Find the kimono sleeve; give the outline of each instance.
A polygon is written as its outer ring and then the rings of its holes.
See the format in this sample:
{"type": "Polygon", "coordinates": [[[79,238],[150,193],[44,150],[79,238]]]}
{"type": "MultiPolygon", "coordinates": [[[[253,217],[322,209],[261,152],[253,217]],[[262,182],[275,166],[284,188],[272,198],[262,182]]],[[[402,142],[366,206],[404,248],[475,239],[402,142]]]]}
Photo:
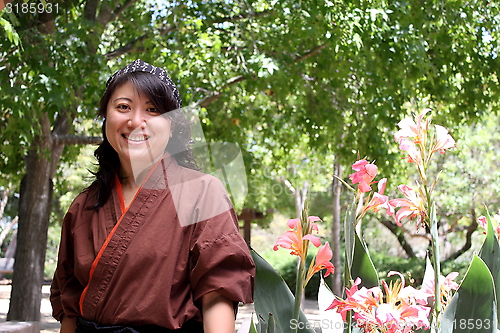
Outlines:
{"type": "MultiPolygon", "coordinates": [[[[192,242],[190,264],[191,268],[190,279],[194,301],[199,302],[202,296],[210,292],[215,291],[236,303],[238,302],[249,303],[253,302],[253,292],[255,272],[255,266],[247,245],[239,233],[237,218],[229,198],[222,184],[217,179],[208,187],[206,195],[208,199],[200,201],[198,209],[212,210],[218,214],[194,225],[194,236],[192,242]],[[220,209],[225,205],[227,209],[220,209]]],[[[204,215],[209,216],[205,210],[204,215]]]]}
{"type": "Polygon", "coordinates": [[[78,214],[79,205],[76,198],[65,217],[63,221],[62,231],[58,257],[58,261],[52,282],[50,292],[50,300],[53,311],[52,315],[56,320],[61,321],[64,316],[71,317],[75,317],[79,316],[79,309],[78,305],[80,296],[83,290],[83,288],[74,273],[74,243],[71,229],[78,214]]]}

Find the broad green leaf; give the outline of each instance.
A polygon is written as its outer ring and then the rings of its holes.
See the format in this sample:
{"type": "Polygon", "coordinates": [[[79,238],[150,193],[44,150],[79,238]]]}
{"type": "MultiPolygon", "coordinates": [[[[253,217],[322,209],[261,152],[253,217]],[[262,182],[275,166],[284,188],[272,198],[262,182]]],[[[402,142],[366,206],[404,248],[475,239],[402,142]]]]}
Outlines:
{"type": "Polygon", "coordinates": [[[489,332],[496,333],[497,323],[496,313],[495,290],[493,279],[491,274],[488,268],[482,259],[475,255],[465,277],[461,285],[453,297],[445,311],[441,323],[441,333],[452,333],[456,332],[465,333],[484,333],[489,332]]]}
{"type": "MultiPolygon", "coordinates": [[[[488,267],[493,277],[496,292],[497,314],[499,313],[499,305],[498,301],[500,298],[500,247],[496,235],[496,233],[493,227],[489,213],[487,215],[487,233],[486,238],[483,244],[479,254],[480,257],[485,263],[488,267]]],[[[500,327],[500,317],[497,322],[500,327]]]]}
{"type": "Polygon", "coordinates": [[[287,333],[291,331],[291,325],[299,327],[298,332],[307,333],[314,333],[314,331],[307,327],[312,327],[301,310],[299,322],[292,321],[292,317],[294,304],[294,297],[290,290],[282,278],[270,264],[252,249],[251,253],[256,265],[256,272],[254,292],[254,305],[256,314],[259,319],[264,318],[268,318],[269,314],[273,315],[276,327],[275,333],[287,333]]]}
{"type": "Polygon", "coordinates": [[[353,279],[359,277],[361,280],[361,285],[367,288],[375,287],[379,285],[378,275],[376,270],[370,257],[367,249],[364,243],[359,237],[357,233],[355,233],[354,255],[351,270],[351,275],[353,279]]]}

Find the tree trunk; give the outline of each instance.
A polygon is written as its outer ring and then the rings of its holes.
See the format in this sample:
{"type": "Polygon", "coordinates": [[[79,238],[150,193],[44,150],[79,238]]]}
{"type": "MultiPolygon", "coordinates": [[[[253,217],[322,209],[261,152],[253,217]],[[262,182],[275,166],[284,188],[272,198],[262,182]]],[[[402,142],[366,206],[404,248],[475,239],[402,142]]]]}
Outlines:
{"type": "Polygon", "coordinates": [[[342,178],[342,167],[336,157],[334,164],[334,175],[337,176],[333,178],[332,187],[333,208],[332,217],[333,215],[332,226],[331,246],[333,254],[332,257],[332,262],[335,267],[335,274],[332,274],[332,292],[339,297],[342,296],[342,276],[341,267],[342,269],[341,260],[341,241],[340,237],[341,219],[340,213],[341,209],[340,198],[342,188],[342,184],[336,177],[342,178]]]}
{"type": "MultiPolygon", "coordinates": [[[[31,148],[26,158],[26,174],[23,178],[20,190],[18,231],[10,305],[7,320],[28,321],[40,321],[41,289],[43,283],[46,248],[53,189],[52,184],[52,179],[63,151],[64,145],[53,145],[52,135],[50,129],[50,122],[47,114],[44,114],[40,122],[41,134],[34,137],[31,148]]],[[[63,135],[68,134],[70,126],[65,112],[61,109],[61,113],[55,123],[53,133],[63,135]]]]}
{"type": "Polygon", "coordinates": [[[16,249],[10,307],[7,320],[40,321],[41,288],[43,281],[43,272],[52,193],[52,188],[49,174],[50,168],[50,163],[46,157],[36,151],[40,148],[45,151],[46,141],[39,137],[34,140],[34,145],[27,156],[26,168],[27,172],[21,183],[19,207],[18,238],[18,244],[16,249]]]}

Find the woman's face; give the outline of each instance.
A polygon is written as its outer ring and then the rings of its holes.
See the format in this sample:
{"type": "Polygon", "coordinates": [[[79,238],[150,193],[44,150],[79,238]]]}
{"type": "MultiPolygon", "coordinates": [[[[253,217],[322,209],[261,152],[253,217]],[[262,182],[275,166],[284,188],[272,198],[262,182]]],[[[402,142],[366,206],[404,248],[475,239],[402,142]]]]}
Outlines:
{"type": "MultiPolygon", "coordinates": [[[[122,165],[130,165],[139,167],[148,165],[155,162],[163,155],[171,134],[171,120],[167,118],[165,114],[161,115],[157,109],[145,94],[140,94],[130,81],[115,89],[108,103],[106,115],[106,126],[105,131],[108,141],[118,154],[122,165]]],[[[136,170],[140,172],[143,170],[136,170]]]]}

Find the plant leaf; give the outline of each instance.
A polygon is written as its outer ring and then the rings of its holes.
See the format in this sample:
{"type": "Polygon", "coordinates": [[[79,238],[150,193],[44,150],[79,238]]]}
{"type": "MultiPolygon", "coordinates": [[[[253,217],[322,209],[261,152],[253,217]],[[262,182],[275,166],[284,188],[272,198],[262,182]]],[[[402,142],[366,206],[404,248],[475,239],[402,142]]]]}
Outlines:
{"type": "Polygon", "coordinates": [[[441,329],[440,333],[451,333],[455,332],[466,333],[484,333],[488,332],[497,333],[496,303],[495,300],[495,289],[492,275],[483,260],[475,254],[466,275],[459,288],[453,297],[445,311],[441,323],[441,329]]]}
{"type": "MultiPolygon", "coordinates": [[[[496,235],[496,233],[493,227],[489,213],[487,213],[487,233],[486,238],[479,253],[479,257],[483,260],[488,267],[493,277],[496,293],[497,315],[500,309],[498,301],[500,298],[500,247],[496,235]]],[[[497,325],[500,326],[500,318],[498,318],[497,325]]]]}
{"type": "MultiPolygon", "coordinates": [[[[273,315],[276,333],[287,333],[291,331],[291,324],[298,325],[298,332],[305,333],[314,333],[305,315],[300,311],[299,323],[293,323],[292,320],[294,301],[294,296],[282,278],[271,265],[252,249],[251,253],[256,266],[256,270],[254,298],[254,306],[258,319],[268,318],[269,314],[273,315]]],[[[270,326],[268,321],[267,326],[270,326]]]]}
{"type": "Polygon", "coordinates": [[[365,244],[359,237],[357,233],[353,236],[355,237],[354,252],[351,270],[351,276],[354,278],[360,277],[361,281],[361,286],[365,286],[367,288],[378,286],[379,284],[378,274],[369,255],[367,248],[365,244]]]}

